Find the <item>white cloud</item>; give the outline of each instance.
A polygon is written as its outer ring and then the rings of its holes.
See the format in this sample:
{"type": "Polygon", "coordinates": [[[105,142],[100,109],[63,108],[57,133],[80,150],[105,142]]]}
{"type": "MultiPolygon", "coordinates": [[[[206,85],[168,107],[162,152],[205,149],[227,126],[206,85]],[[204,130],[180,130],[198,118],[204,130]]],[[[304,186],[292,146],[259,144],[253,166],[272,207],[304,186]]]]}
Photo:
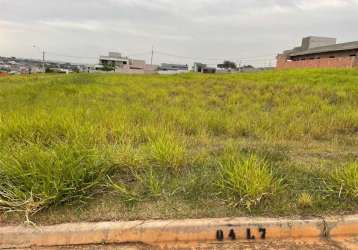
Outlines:
{"type": "Polygon", "coordinates": [[[341,8],[346,7],[353,4],[353,1],[347,0],[314,0],[316,1],[308,0],[303,0],[297,5],[300,9],[305,10],[312,10],[324,8],[341,8]]]}
{"type": "Polygon", "coordinates": [[[80,22],[69,21],[63,20],[54,20],[50,21],[39,21],[38,24],[40,25],[44,25],[49,26],[53,28],[70,29],[78,29],[82,30],[95,31],[100,29],[101,27],[100,23],[96,21],[92,21],[88,20],[80,22]]]}

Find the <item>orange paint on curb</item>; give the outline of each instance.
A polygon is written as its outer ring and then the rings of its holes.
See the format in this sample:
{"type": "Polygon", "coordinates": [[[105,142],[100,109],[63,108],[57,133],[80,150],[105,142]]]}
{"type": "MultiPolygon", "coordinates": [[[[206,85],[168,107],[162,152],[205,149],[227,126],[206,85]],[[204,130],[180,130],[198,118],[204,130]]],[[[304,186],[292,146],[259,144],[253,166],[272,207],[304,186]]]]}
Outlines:
{"type": "Polygon", "coordinates": [[[277,239],[318,238],[325,236],[326,229],[325,225],[330,225],[330,235],[339,236],[346,236],[352,231],[357,233],[358,217],[353,216],[346,219],[339,218],[335,220],[332,217],[329,222],[325,223],[323,219],[298,220],[278,219],[266,219],[262,218],[254,219],[247,218],[225,219],[205,219],[183,220],[153,221],[111,222],[66,224],[51,226],[46,226],[38,228],[20,226],[14,227],[0,227],[0,248],[12,248],[40,246],[48,247],[53,246],[100,244],[106,243],[108,244],[119,243],[140,242],[153,245],[177,242],[212,242],[245,240],[254,241],[259,241],[277,239]]]}
{"type": "Polygon", "coordinates": [[[326,218],[326,222],[328,227],[329,232],[328,232],[330,237],[341,237],[350,236],[348,237],[354,236],[358,236],[358,216],[344,216],[346,217],[336,218],[326,218]]]}

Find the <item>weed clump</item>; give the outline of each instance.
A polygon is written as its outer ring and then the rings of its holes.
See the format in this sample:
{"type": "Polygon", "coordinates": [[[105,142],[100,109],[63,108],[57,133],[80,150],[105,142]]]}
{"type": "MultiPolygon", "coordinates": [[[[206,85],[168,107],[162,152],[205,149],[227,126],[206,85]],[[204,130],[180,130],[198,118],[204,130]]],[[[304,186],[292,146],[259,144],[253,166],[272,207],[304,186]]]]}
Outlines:
{"type": "Polygon", "coordinates": [[[340,198],[344,198],[344,197],[355,200],[358,199],[358,162],[354,162],[346,165],[342,167],[338,167],[331,172],[326,180],[327,190],[328,188],[329,193],[340,198]]]}
{"type": "Polygon", "coordinates": [[[258,158],[256,155],[251,155],[246,159],[239,159],[232,157],[231,158],[222,160],[219,165],[219,172],[217,184],[220,190],[220,193],[236,205],[242,205],[249,209],[254,206],[258,205],[264,198],[274,195],[275,192],[280,184],[279,180],[275,179],[270,169],[268,162],[263,159],[258,158]]]}
{"type": "Polygon", "coordinates": [[[56,203],[56,205],[73,200],[79,201],[84,200],[95,194],[96,190],[102,184],[105,177],[110,172],[110,166],[104,154],[94,149],[88,149],[79,145],[71,145],[59,144],[52,148],[44,148],[35,146],[19,149],[11,154],[2,155],[0,161],[0,209],[4,211],[23,211],[27,216],[35,213],[56,203]]]}
{"type": "Polygon", "coordinates": [[[307,208],[312,207],[313,203],[313,198],[311,194],[306,192],[301,193],[298,197],[297,202],[299,207],[302,208],[307,208]]]}
{"type": "Polygon", "coordinates": [[[134,168],[130,168],[127,174],[126,178],[116,178],[114,181],[113,178],[108,177],[108,182],[107,186],[113,190],[118,194],[121,201],[126,205],[133,205],[138,202],[143,201],[158,199],[165,193],[166,179],[166,175],[159,169],[155,169],[152,167],[145,167],[140,169],[134,168]]]}
{"type": "Polygon", "coordinates": [[[172,136],[164,135],[151,140],[150,145],[149,143],[150,156],[154,164],[160,167],[169,168],[175,170],[177,170],[185,166],[186,162],[186,150],[185,145],[176,138],[172,136]]]}

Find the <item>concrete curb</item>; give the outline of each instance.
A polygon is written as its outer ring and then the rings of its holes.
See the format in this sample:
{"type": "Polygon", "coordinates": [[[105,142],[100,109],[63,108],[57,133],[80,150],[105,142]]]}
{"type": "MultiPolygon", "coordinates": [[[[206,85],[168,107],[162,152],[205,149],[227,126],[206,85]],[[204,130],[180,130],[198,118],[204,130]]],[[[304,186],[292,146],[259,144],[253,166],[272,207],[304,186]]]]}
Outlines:
{"type": "Polygon", "coordinates": [[[65,224],[52,226],[36,227],[14,226],[0,227],[0,248],[50,247],[54,246],[77,245],[100,244],[136,243],[139,242],[152,245],[180,242],[230,241],[239,240],[289,239],[300,238],[309,238],[351,236],[358,236],[358,215],[355,216],[335,217],[300,220],[256,218],[197,219],[181,220],[153,221],[110,222],[65,224]]]}
{"type": "Polygon", "coordinates": [[[328,217],[324,219],[325,224],[326,222],[327,233],[327,237],[343,237],[358,236],[358,215],[352,215],[354,216],[334,217],[328,217]]]}

